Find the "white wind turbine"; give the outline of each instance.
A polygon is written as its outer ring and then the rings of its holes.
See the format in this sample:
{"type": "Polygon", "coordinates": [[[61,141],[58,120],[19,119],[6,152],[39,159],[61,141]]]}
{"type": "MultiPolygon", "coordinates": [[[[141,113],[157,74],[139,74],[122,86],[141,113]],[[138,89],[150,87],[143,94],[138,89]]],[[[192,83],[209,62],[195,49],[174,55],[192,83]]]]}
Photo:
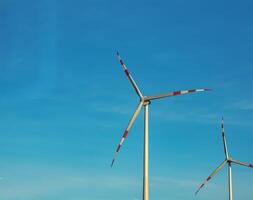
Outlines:
{"type": "Polygon", "coordinates": [[[122,67],[125,72],[125,73],[132,85],[140,99],[140,101],[132,117],[129,122],[127,127],[122,137],[114,155],[111,165],[112,166],[119,151],[124,141],[127,136],[129,131],[137,117],[143,105],[144,107],[144,156],[143,163],[144,161],[143,168],[143,200],[148,200],[149,198],[148,185],[148,107],[151,101],[157,99],[179,95],[196,92],[201,92],[209,90],[210,89],[196,89],[186,90],[171,92],[153,96],[143,96],[134,80],[133,79],[126,66],[120,56],[118,52],[117,51],[117,56],[122,67]]]}
{"type": "Polygon", "coordinates": [[[232,188],[232,171],[231,164],[233,163],[253,168],[253,165],[251,164],[250,164],[236,160],[232,159],[229,154],[227,149],[227,145],[226,140],[224,129],[224,121],[222,117],[222,122],[221,126],[222,130],[222,137],[224,149],[225,156],[225,160],[218,166],[210,176],[203,182],[195,193],[196,196],[199,191],[200,191],[202,187],[210,181],[212,177],[216,175],[227,163],[228,165],[228,182],[229,196],[229,200],[231,200],[233,199],[232,188]]]}

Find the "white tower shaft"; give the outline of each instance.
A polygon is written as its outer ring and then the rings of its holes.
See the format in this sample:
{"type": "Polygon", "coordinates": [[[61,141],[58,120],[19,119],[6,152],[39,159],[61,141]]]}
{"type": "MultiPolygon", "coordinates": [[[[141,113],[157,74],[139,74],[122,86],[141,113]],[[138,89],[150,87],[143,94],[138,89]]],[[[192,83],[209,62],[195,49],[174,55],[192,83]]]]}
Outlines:
{"type": "Polygon", "coordinates": [[[143,165],[143,200],[149,200],[149,189],[148,172],[148,139],[148,109],[149,103],[145,103],[144,108],[144,151],[144,155],[143,160],[144,158],[143,165]]]}
{"type": "Polygon", "coordinates": [[[228,180],[229,194],[229,200],[233,200],[232,189],[232,172],[231,163],[229,160],[228,165],[228,180]]]}

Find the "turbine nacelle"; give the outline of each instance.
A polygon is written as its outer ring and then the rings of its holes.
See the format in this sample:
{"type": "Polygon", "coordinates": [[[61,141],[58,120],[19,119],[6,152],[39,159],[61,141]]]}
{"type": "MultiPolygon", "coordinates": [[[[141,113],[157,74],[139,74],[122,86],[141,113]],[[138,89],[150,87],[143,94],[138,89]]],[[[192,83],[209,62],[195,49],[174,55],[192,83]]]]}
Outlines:
{"type": "Polygon", "coordinates": [[[143,106],[150,105],[151,103],[151,101],[149,100],[144,99],[142,100],[143,102],[143,106]]]}

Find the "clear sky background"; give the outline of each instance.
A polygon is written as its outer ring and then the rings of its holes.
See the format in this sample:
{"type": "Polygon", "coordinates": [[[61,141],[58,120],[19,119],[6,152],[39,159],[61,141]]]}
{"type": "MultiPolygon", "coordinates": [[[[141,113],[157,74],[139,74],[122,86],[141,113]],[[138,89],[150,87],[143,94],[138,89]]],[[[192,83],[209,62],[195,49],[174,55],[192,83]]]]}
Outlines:
{"type": "MultiPolygon", "coordinates": [[[[0,0],[0,200],[142,200],[142,192],[143,111],[141,112],[121,150],[113,168],[109,167],[112,157],[125,128],[139,100],[124,74],[116,56],[116,50],[120,51],[121,55],[144,95],[150,95],[183,89],[202,88],[213,88],[212,92],[184,95],[153,102],[150,107],[150,199],[169,200],[181,200],[194,199],[194,193],[199,185],[224,159],[220,123],[223,115],[229,151],[232,157],[249,163],[253,163],[253,96],[252,92],[253,80],[253,4],[252,0],[238,1],[219,1],[187,0],[171,1],[160,0],[152,1],[135,1],[131,0],[113,1],[86,0],[82,1],[50,0],[0,0]]],[[[234,199],[252,200],[253,192],[252,187],[253,169],[233,165],[234,199]]],[[[227,180],[227,166],[199,194],[196,199],[209,200],[228,199],[227,180]]]]}

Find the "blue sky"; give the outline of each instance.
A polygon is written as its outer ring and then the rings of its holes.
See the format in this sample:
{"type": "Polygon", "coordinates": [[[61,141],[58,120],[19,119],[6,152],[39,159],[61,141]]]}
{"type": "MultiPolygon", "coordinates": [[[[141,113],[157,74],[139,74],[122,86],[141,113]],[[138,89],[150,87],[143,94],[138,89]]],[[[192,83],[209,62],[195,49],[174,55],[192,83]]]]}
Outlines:
{"type": "MultiPolygon", "coordinates": [[[[253,113],[252,75],[253,71],[253,22],[253,1],[159,1],[109,1],[23,0],[1,0],[0,5],[0,132],[0,200],[84,200],[140,200],[142,196],[142,160],[143,112],[141,112],[121,150],[113,168],[110,168],[110,162],[122,134],[139,100],[124,74],[116,58],[116,50],[120,51],[121,55],[144,95],[150,95],[183,89],[200,88],[212,88],[213,92],[185,95],[153,102],[150,107],[150,199],[173,199],[178,200],[193,199],[198,185],[224,160],[220,124],[223,115],[229,151],[233,158],[252,163],[253,113]]],[[[233,166],[234,198],[248,200],[253,196],[252,186],[253,170],[245,167],[233,166]]],[[[227,170],[223,169],[199,195],[196,199],[227,199],[227,170]]]]}

